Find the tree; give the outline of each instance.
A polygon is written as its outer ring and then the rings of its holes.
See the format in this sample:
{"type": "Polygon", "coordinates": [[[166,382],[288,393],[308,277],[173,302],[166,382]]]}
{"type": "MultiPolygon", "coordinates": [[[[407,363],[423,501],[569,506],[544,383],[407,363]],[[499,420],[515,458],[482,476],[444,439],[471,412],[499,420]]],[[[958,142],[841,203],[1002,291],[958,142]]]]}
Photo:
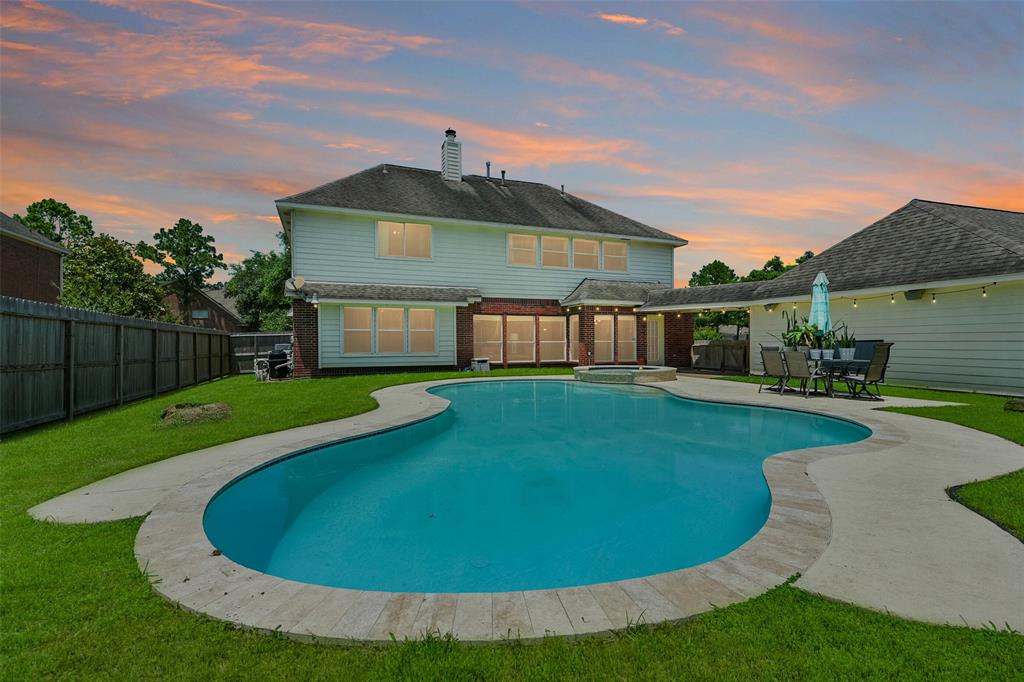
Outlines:
{"type": "Polygon", "coordinates": [[[795,263],[798,265],[814,257],[815,254],[811,251],[807,249],[802,256],[796,258],[795,263]]]}
{"type": "Polygon", "coordinates": [[[144,271],[142,262],[136,258],[132,245],[101,233],[76,244],[64,261],[64,279],[60,302],[66,305],[122,315],[150,319],[168,319],[168,313],[162,302],[162,293],[155,279],[144,271]]]}
{"type": "Polygon", "coordinates": [[[12,217],[27,227],[54,241],[61,243],[69,248],[92,237],[94,233],[93,225],[90,218],[73,210],[68,204],[56,201],[52,198],[47,198],[29,205],[24,216],[16,214],[12,217]]]}
{"type": "Polygon", "coordinates": [[[688,284],[692,287],[731,283],[738,281],[734,270],[723,262],[719,260],[715,260],[703,266],[698,272],[693,272],[688,284]]]}
{"type": "Polygon", "coordinates": [[[284,294],[285,283],[291,275],[291,261],[289,247],[283,234],[278,234],[283,247],[282,252],[273,251],[263,252],[255,251],[239,264],[231,266],[232,275],[225,288],[227,296],[233,298],[244,323],[251,328],[263,331],[281,331],[291,329],[291,324],[287,314],[291,306],[284,294]]]}
{"type": "Polygon", "coordinates": [[[157,277],[157,282],[178,296],[183,317],[187,316],[192,302],[216,269],[226,268],[221,254],[215,249],[213,236],[204,234],[202,226],[182,217],[170,230],[163,228],[153,236],[155,246],[141,241],[135,249],[141,257],[163,266],[163,270],[157,277]]]}

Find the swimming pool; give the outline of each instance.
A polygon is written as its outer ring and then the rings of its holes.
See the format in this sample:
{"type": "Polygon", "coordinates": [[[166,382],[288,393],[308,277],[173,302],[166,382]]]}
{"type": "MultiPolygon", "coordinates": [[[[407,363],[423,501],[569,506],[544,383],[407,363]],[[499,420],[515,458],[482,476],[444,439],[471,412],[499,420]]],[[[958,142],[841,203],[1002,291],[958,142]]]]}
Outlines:
{"type": "Polygon", "coordinates": [[[771,497],[760,466],[765,458],[781,451],[852,442],[868,437],[870,429],[851,422],[801,412],[684,400],[655,388],[556,381],[492,381],[441,386],[430,391],[451,401],[450,408],[436,417],[397,429],[322,447],[273,462],[230,483],[207,505],[203,527],[212,544],[230,559],[252,569],[292,580],[337,587],[400,592],[487,592],[554,588],[626,579],[697,565],[727,554],[755,534],[768,518],[771,497]]]}

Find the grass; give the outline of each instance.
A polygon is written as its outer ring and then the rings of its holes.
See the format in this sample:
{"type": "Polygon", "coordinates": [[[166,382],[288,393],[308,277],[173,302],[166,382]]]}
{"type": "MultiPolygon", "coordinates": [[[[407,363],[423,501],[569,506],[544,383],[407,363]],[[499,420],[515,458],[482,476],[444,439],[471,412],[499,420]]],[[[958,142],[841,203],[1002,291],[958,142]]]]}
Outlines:
{"type": "MultiPolygon", "coordinates": [[[[976,393],[966,393],[885,385],[882,390],[884,396],[899,397],[959,403],[959,405],[936,407],[879,407],[883,410],[950,422],[996,435],[1024,446],[1024,413],[1003,410],[1007,397],[976,393]]],[[[955,499],[995,522],[1020,539],[1024,540],[1024,469],[1007,475],[985,481],[972,482],[957,488],[955,499]]],[[[719,379],[749,383],[759,383],[759,377],[743,376],[727,376],[719,379]]]]}
{"type": "Polygon", "coordinates": [[[635,628],[615,637],[469,646],[441,638],[382,647],[331,647],[254,634],[173,607],[155,594],[137,567],[132,548],[141,519],[89,525],[59,525],[34,521],[25,510],[55,495],[135,466],[234,439],[364,412],[375,407],[368,393],[385,385],[451,376],[444,374],[395,374],[258,385],[249,377],[234,377],[9,438],[0,445],[0,658],[3,680],[49,677],[136,679],[239,679],[243,678],[465,680],[494,679],[762,679],[881,678],[1010,679],[1024,669],[1024,637],[1009,633],[914,623],[823,599],[785,585],[755,599],[701,616],[685,624],[635,628]],[[160,410],[173,402],[228,402],[234,413],[227,421],[168,427],[159,425],[160,410]]]}

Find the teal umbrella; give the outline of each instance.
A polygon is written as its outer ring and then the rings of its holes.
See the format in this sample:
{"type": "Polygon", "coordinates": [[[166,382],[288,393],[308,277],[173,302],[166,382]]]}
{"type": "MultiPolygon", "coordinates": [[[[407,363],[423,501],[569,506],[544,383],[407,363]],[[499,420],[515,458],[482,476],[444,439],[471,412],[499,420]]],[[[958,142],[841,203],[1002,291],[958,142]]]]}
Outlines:
{"type": "Polygon", "coordinates": [[[829,281],[824,272],[819,272],[814,280],[812,287],[812,299],[808,323],[816,325],[821,334],[826,334],[831,330],[832,326],[830,315],[829,290],[829,281]]]}

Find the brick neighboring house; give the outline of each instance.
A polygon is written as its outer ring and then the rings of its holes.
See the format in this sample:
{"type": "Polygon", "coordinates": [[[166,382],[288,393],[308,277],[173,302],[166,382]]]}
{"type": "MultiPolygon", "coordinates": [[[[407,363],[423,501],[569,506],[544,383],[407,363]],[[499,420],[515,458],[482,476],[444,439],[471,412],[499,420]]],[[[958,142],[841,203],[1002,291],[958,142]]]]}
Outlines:
{"type": "Polygon", "coordinates": [[[67,249],[23,225],[6,214],[0,213],[0,295],[57,304],[61,293],[63,281],[63,257],[69,253],[67,249]]]}
{"type": "Polygon", "coordinates": [[[657,364],[689,366],[693,327],[693,314],[644,314],[638,311],[652,291],[673,286],[673,250],[687,241],[547,185],[496,177],[462,174],[461,146],[453,130],[447,130],[441,149],[440,171],[383,164],[275,202],[291,248],[293,276],[285,290],[293,300],[295,375],[305,377],[406,368],[465,368],[473,358],[486,357],[497,367],[581,364],[657,364]]]}
{"type": "MultiPolygon", "coordinates": [[[[233,299],[226,297],[223,288],[214,289],[204,289],[198,297],[191,302],[189,315],[186,319],[186,323],[194,326],[231,332],[251,331],[243,322],[235,306],[233,299]]],[[[164,297],[163,302],[172,314],[181,319],[181,306],[177,294],[170,294],[164,297]]]]}

